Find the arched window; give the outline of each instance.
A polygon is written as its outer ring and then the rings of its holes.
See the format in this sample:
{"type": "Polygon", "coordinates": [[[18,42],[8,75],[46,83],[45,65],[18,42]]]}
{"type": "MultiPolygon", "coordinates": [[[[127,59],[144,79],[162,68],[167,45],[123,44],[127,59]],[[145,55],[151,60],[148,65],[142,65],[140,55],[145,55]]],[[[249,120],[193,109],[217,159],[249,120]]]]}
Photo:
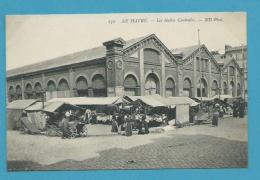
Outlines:
{"type": "Polygon", "coordinates": [[[149,62],[156,64],[160,63],[160,56],[159,54],[156,50],[148,48],[146,49],[144,49],[144,61],[149,62]]]}
{"type": "Polygon", "coordinates": [[[226,82],[223,82],[223,91],[226,96],[228,93],[228,87],[226,82]]]}
{"type": "Polygon", "coordinates": [[[34,98],[33,94],[33,90],[32,85],[28,83],[25,88],[25,99],[33,99],[34,98]]]}
{"type": "Polygon", "coordinates": [[[76,81],[76,85],[78,96],[82,97],[87,96],[88,96],[88,84],[86,78],[82,76],[81,76],[79,77],[78,77],[76,81]]]}
{"type": "Polygon", "coordinates": [[[212,83],[212,96],[214,96],[218,94],[219,94],[218,91],[218,84],[216,80],[215,79],[212,83]]]}
{"type": "Polygon", "coordinates": [[[183,86],[183,90],[184,96],[186,96],[191,97],[192,95],[191,82],[189,78],[185,78],[184,81],[183,86]]]}
{"type": "Polygon", "coordinates": [[[173,79],[172,78],[168,78],[166,81],[166,94],[165,92],[166,96],[166,97],[175,96],[175,83],[173,79]]]}
{"type": "Polygon", "coordinates": [[[159,80],[157,76],[154,74],[152,73],[148,75],[146,79],[145,86],[145,95],[160,94],[160,87],[159,80]]]}
{"type": "Polygon", "coordinates": [[[34,86],[35,94],[35,95],[37,99],[42,98],[43,94],[42,89],[43,91],[42,86],[38,81],[37,84],[36,82],[34,86]]]}
{"type": "Polygon", "coordinates": [[[237,96],[240,96],[241,94],[241,86],[239,82],[237,85],[237,96]]]}
{"type": "Polygon", "coordinates": [[[55,82],[51,80],[49,80],[47,84],[46,101],[47,100],[54,98],[57,98],[57,91],[55,82]]]}
{"type": "Polygon", "coordinates": [[[56,91],[56,85],[54,81],[50,80],[49,82],[48,80],[47,87],[47,91],[53,92],[51,91],[56,91]]]}
{"type": "Polygon", "coordinates": [[[63,79],[62,78],[59,82],[58,87],[58,91],[68,91],[69,90],[69,86],[67,80],[63,79]]]}
{"type": "Polygon", "coordinates": [[[17,85],[16,88],[15,92],[16,94],[16,98],[14,99],[18,99],[16,100],[22,99],[22,90],[20,85],[17,85]]]}
{"type": "Polygon", "coordinates": [[[57,90],[58,90],[57,93],[58,98],[61,98],[70,97],[70,91],[69,86],[67,80],[63,79],[62,78],[59,82],[57,90]]]}
{"type": "Polygon", "coordinates": [[[107,95],[107,91],[106,84],[105,80],[103,76],[99,74],[95,75],[92,79],[92,81],[93,95],[96,97],[106,97],[107,95]]]}
{"type": "Polygon", "coordinates": [[[207,97],[208,95],[208,88],[206,80],[203,78],[201,78],[201,81],[200,79],[197,85],[197,97],[207,97]],[[201,92],[202,90],[202,94],[201,92]]]}
{"type": "Polygon", "coordinates": [[[15,96],[14,87],[12,86],[10,86],[8,90],[8,101],[11,102],[14,100],[15,100],[15,96]]]}
{"type": "Polygon", "coordinates": [[[235,85],[233,81],[231,81],[230,84],[230,94],[233,98],[235,95],[235,89],[234,85],[235,85]]]}
{"type": "Polygon", "coordinates": [[[133,75],[129,74],[131,75],[127,75],[124,81],[124,87],[125,95],[130,96],[137,96],[138,94],[137,80],[136,79],[133,75]]]}
{"type": "Polygon", "coordinates": [[[235,68],[232,66],[230,66],[229,69],[229,74],[230,76],[234,76],[235,74],[235,68]]]}

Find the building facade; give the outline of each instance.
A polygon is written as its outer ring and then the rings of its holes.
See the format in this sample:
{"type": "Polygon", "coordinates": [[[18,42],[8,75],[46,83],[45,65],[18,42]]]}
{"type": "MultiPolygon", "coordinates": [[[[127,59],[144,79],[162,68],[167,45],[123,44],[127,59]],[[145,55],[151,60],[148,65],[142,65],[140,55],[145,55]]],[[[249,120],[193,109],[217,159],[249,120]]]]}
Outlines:
{"type": "Polygon", "coordinates": [[[242,70],[244,75],[244,83],[243,87],[244,87],[245,96],[247,96],[247,46],[244,46],[246,45],[231,47],[233,46],[226,45],[225,48],[225,56],[228,57],[235,59],[239,66],[242,70]]]}
{"type": "Polygon", "coordinates": [[[159,94],[165,97],[171,96],[210,97],[219,94],[230,94],[231,90],[233,96],[239,95],[238,90],[243,80],[240,67],[235,61],[231,61],[225,66],[220,66],[205,45],[188,47],[186,48],[171,50],[164,45],[156,35],[152,34],[150,35],[126,41],[120,38],[105,42],[99,47],[75,53],[38,63],[7,71],[6,84],[6,96],[8,102],[18,99],[24,99],[41,98],[43,95],[46,100],[58,97],[78,97],[82,96],[95,97],[134,95],[143,96],[153,94],[159,94]]]}

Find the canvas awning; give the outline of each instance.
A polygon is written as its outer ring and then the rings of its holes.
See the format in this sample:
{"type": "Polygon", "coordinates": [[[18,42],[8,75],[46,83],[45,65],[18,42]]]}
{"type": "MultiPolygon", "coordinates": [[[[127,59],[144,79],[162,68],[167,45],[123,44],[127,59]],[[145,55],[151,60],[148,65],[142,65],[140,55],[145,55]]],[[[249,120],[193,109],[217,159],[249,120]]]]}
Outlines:
{"type": "Polygon", "coordinates": [[[21,109],[21,110],[25,109],[30,106],[37,102],[38,101],[40,100],[34,99],[28,99],[26,100],[17,100],[12,102],[7,105],[7,109],[21,109]]]}
{"type": "Polygon", "coordinates": [[[188,104],[193,107],[198,105],[200,103],[198,103],[190,98],[188,97],[169,97],[165,99],[169,102],[168,103],[175,105],[182,104],[188,104]]]}
{"type": "MultiPolygon", "coordinates": [[[[39,111],[43,109],[43,103],[41,102],[37,102],[32,105],[26,108],[25,111],[39,111]]],[[[44,107],[49,105],[50,104],[52,103],[50,102],[44,102],[44,107]]]]}
{"type": "Polygon", "coordinates": [[[231,99],[235,98],[230,95],[216,95],[212,98],[216,99],[217,98],[221,100],[230,99],[231,99]]]}
{"type": "Polygon", "coordinates": [[[146,104],[152,107],[162,107],[167,105],[159,101],[152,97],[144,96],[125,96],[125,99],[131,100],[133,102],[137,101],[141,101],[146,104]]]}
{"type": "Polygon", "coordinates": [[[126,100],[120,97],[75,97],[71,98],[54,98],[48,101],[49,102],[54,102],[58,101],[68,103],[74,105],[105,105],[118,104],[124,102],[126,102],[126,100]]]}

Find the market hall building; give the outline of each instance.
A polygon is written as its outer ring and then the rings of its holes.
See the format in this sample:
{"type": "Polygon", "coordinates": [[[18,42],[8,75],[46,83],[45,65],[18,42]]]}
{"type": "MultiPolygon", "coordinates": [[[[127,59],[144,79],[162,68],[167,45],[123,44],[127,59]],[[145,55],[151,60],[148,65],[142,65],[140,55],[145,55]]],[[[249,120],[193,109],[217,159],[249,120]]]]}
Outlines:
{"type": "Polygon", "coordinates": [[[217,61],[205,45],[197,46],[199,45],[184,48],[169,50],[160,40],[156,35],[152,34],[146,36],[126,41],[121,38],[114,39],[103,43],[103,46],[78,52],[38,63],[25,66],[7,71],[6,76],[6,92],[7,102],[19,99],[34,99],[44,97],[46,101],[52,98],[75,97],[80,97],[84,96],[91,97],[121,96],[125,95],[134,96],[142,96],[156,94],[166,97],[170,96],[211,97],[218,94],[228,94],[234,96],[240,96],[243,90],[242,85],[243,79],[242,72],[238,64],[232,58],[225,63],[217,61]]]}

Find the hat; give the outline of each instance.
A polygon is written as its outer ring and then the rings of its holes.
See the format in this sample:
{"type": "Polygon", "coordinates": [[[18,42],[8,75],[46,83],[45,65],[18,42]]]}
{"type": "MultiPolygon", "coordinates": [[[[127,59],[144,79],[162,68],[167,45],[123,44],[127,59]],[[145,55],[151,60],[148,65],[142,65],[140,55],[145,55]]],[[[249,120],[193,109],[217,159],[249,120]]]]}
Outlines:
{"type": "Polygon", "coordinates": [[[65,114],[66,117],[70,117],[71,114],[67,111],[65,114]]]}
{"type": "Polygon", "coordinates": [[[218,102],[216,105],[215,103],[215,107],[219,107],[219,106],[218,102]]]}

